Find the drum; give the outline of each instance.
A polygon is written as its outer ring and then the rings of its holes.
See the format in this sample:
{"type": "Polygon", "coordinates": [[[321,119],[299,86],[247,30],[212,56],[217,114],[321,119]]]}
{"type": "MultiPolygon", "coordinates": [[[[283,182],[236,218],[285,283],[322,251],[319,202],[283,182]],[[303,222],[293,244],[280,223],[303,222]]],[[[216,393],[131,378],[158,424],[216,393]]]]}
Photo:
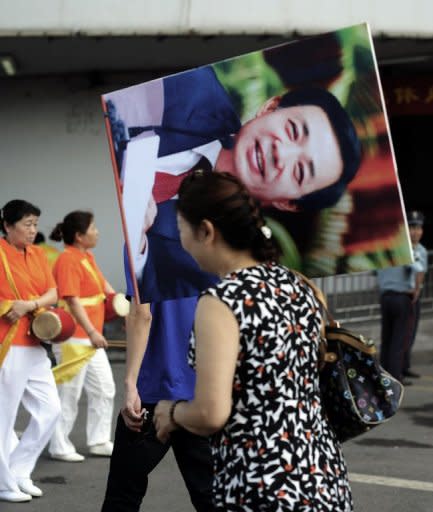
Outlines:
{"type": "Polygon", "coordinates": [[[74,334],[76,327],[76,323],[73,316],[62,308],[49,308],[37,314],[34,318],[31,325],[31,332],[36,338],[42,341],[49,341],[56,343],[64,341],[70,338],[74,334]]]}
{"type": "Polygon", "coordinates": [[[118,317],[124,317],[128,315],[130,308],[130,302],[128,301],[123,293],[113,293],[106,296],[105,305],[105,321],[108,322],[118,317]]]}

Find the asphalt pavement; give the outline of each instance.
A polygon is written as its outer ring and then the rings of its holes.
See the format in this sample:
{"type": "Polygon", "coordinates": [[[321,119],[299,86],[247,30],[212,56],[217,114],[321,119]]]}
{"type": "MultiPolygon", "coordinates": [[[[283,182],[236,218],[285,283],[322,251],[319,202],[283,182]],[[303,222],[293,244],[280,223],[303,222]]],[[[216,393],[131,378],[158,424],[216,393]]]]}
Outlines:
{"type": "MultiPolygon", "coordinates": [[[[433,312],[423,312],[413,354],[413,370],[421,374],[421,378],[412,380],[412,385],[406,387],[401,407],[395,417],[385,424],[343,445],[354,497],[355,512],[433,512],[433,312]]],[[[16,504],[0,502],[0,512],[99,512],[102,503],[108,470],[109,459],[89,456],[81,463],[68,463],[50,460],[45,449],[33,473],[34,482],[44,490],[44,496],[28,503],[16,504]]],[[[159,512],[189,512],[193,510],[173,456],[171,451],[151,475],[148,494],[144,500],[140,511],[159,512]]],[[[123,349],[110,349],[109,353],[117,386],[115,411],[119,410],[122,398],[122,386],[125,362],[123,349]]],[[[84,395],[80,401],[80,411],[76,426],[71,437],[79,452],[86,455],[85,436],[85,417],[86,399],[84,395]]],[[[350,324],[350,328],[379,341],[380,328],[378,321],[350,324]]],[[[28,416],[21,410],[17,422],[17,430],[23,430],[28,416]]]]}

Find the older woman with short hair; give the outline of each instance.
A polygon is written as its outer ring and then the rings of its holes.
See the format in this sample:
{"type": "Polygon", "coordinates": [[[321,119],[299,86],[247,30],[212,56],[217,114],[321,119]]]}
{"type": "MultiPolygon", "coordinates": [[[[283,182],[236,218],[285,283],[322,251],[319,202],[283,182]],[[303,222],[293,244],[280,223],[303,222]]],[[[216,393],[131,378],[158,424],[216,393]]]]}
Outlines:
{"type": "Polygon", "coordinates": [[[33,484],[31,474],[42,451],[49,440],[60,412],[60,404],[50,362],[46,351],[37,339],[32,336],[30,327],[33,312],[40,308],[54,304],[57,300],[56,284],[53,278],[47,258],[43,250],[33,244],[37,231],[40,209],[26,201],[17,199],[9,202],[1,209],[0,226],[4,234],[0,241],[0,438],[0,500],[12,502],[23,502],[42,495],[42,490],[33,484]],[[17,444],[14,426],[21,403],[30,415],[30,420],[17,444]]]}

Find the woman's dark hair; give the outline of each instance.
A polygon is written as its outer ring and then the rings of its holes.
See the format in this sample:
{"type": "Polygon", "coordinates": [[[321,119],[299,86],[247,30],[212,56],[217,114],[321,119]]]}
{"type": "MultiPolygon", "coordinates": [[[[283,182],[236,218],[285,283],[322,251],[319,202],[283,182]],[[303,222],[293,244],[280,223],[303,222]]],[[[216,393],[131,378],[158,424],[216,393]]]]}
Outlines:
{"type": "Polygon", "coordinates": [[[40,209],[32,204],[24,200],[19,199],[15,199],[8,202],[0,211],[0,227],[2,232],[6,234],[4,223],[6,223],[9,225],[13,225],[18,222],[25,217],[32,215],[39,217],[41,213],[40,209]]]}
{"type": "Polygon", "coordinates": [[[77,210],[66,215],[62,222],[57,224],[50,235],[50,239],[58,242],[63,240],[65,244],[72,245],[75,241],[75,237],[76,233],[82,234],[84,235],[87,231],[94,218],[93,212],[77,210]]]}
{"type": "Polygon", "coordinates": [[[242,183],[236,178],[228,173],[224,173],[196,171],[182,181],[179,191],[179,199],[177,203],[177,211],[194,227],[198,227],[203,220],[207,219],[219,230],[226,243],[234,249],[245,250],[250,250],[254,258],[260,261],[278,260],[280,252],[262,215],[258,201],[253,198],[242,183]]]}

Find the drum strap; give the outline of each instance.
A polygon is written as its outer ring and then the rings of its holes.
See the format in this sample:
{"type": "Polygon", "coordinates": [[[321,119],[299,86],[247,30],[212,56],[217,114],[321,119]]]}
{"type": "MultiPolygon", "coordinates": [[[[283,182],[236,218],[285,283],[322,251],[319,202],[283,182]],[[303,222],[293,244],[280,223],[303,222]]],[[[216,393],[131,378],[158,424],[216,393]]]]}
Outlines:
{"type": "Polygon", "coordinates": [[[99,289],[101,293],[104,293],[103,285],[95,270],[87,259],[82,259],[80,263],[81,263],[90,274],[98,286],[99,289]]]}
{"type": "MultiPolygon", "coordinates": [[[[0,347],[0,369],[2,365],[10,348],[13,339],[17,331],[19,324],[19,320],[15,321],[8,330],[4,339],[0,347]]],[[[21,297],[17,288],[14,281],[7,259],[6,255],[0,246],[0,258],[3,264],[7,280],[17,300],[21,300],[21,297]]],[[[3,314],[7,313],[12,305],[13,301],[6,300],[8,301],[0,301],[0,316],[3,316],[3,314]]]]}
{"type": "MultiPolygon", "coordinates": [[[[87,297],[79,298],[79,301],[82,306],[93,306],[98,305],[104,302],[105,298],[105,294],[102,293],[97,295],[87,297]]],[[[69,306],[65,300],[61,299],[58,302],[58,306],[64,309],[69,312],[70,312],[70,310],[69,306]]]]}
{"type": "MultiPolygon", "coordinates": [[[[95,306],[103,303],[106,297],[103,291],[103,287],[101,281],[96,272],[87,259],[82,259],[80,262],[84,267],[90,274],[98,286],[101,292],[96,295],[85,297],[80,297],[79,299],[81,306],[95,306]]],[[[65,300],[61,299],[58,303],[59,307],[61,307],[67,311],[70,311],[70,308],[65,300]]]]}
{"type": "Polygon", "coordinates": [[[105,295],[101,281],[95,270],[87,259],[82,259],[80,263],[84,266],[84,267],[90,274],[94,280],[100,290],[100,293],[94,296],[80,298],[80,303],[84,306],[90,306],[97,305],[105,301],[105,295]]]}

